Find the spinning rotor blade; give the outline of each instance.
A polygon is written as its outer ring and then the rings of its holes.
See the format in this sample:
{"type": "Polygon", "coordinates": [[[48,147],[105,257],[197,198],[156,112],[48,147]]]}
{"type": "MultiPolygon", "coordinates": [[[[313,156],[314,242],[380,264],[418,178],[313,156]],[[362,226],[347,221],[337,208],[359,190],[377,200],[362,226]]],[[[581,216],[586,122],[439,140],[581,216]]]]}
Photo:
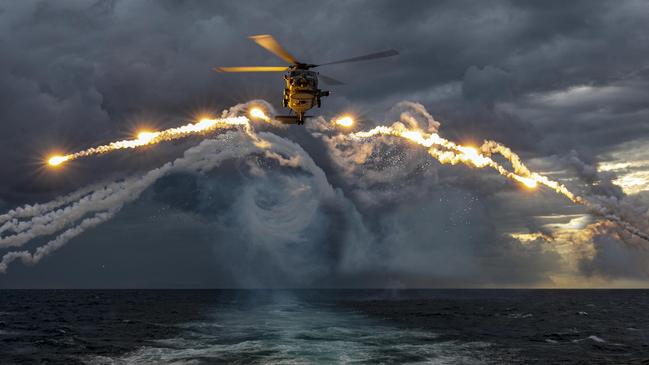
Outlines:
{"type": "Polygon", "coordinates": [[[386,50],[388,51],[379,52],[366,55],[347,59],[336,61],[320,64],[318,66],[330,65],[335,64],[354,62],[362,61],[381,58],[393,56],[400,54],[395,50],[386,50]]]}
{"type": "Polygon", "coordinates": [[[342,85],[346,84],[342,82],[333,78],[320,74],[318,75],[319,79],[320,79],[327,84],[332,85],[342,85]]]}
{"type": "Polygon", "coordinates": [[[285,66],[241,66],[239,67],[222,67],[214,68],[215,71],[222,72],[281,72],[285,71],[289,68],[285,66]]]}
{"type": "Polygon", "coordinates": [[[291,55],[276,41],[272,35],[267,34],[263,35],[257,35],[248,37],[259,45],[267,50],[271,52],[288,63],[293,64],[297,63],[296,59],[291,55]]]}

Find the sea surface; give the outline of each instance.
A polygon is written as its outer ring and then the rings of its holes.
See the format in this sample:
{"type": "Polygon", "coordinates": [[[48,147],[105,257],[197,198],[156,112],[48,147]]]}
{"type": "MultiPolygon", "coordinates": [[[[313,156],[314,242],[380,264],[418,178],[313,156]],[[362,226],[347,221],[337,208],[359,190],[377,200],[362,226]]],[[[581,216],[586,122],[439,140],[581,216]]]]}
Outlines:
{"type": "Polygon", "coordinates": [[[1,290],[0,295],[0,364],[342,364],[649,364],[649,290],[298,290],[294,291],[246,290],[1,290]]]}

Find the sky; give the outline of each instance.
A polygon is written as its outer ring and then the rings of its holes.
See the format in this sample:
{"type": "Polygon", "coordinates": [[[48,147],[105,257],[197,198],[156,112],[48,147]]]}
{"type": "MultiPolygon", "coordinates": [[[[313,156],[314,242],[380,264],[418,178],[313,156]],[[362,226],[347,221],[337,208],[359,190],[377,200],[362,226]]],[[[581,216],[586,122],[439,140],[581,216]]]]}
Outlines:
{"type": "MultiPolygon", "coordinates": [[[[0,214],[22,205],[47,202],[87,186],[124,181],[155,170],[189,150],[214,155],[207,170],[176,169],[156,179],[108,220],[86,230],[34,266],[15,261],[0,278],[0,288],[107,288],[426,287],[646,287],[649,283],[648,243],[547,189],[527,191],[494,173],[461,166],[442,166],[424,152],[399,143],[382,143],[360,164],[341,160],[341,153],[311,127],[261,128],[277,136],[277,148],[300,156],[299,169],[285,161],[249,151],[246,140],[214,134],[205,145],[199,137],[87,159],[55,171],[43,166],[43,158],[52,152],[69,152],[132,136],[140,128],[161,129],[180,125],[202,114],[213,114],[250,100],[263,99],[279,110],[283,81],[280,74],[225,74],[212,71],[216,66],[283,65],[282,61],[247,39],[254,34],[272,34],[302,62],[319,63],[390,49],[398,50],[400,56],[374,61],[329,66],[319,71],[347,84],[330,88],[332,93],[313,114],[325,121],[343,113],[354,113],[362,130],[396,121],[403,110],[420,104],[432,117],[416,114],[426,122],[437,121],[440,135],[460,143],[476,144],[493,139],[511,148],[533,169],[584,195],[605,201],[646,232],[649,227],[649,82],[649,4],[644,1],[302,1],[69,1],[0,1],[0,169],[0,214]]],[[[32,251],[53,237],[31,239],[21,248],[32,251]]]]}

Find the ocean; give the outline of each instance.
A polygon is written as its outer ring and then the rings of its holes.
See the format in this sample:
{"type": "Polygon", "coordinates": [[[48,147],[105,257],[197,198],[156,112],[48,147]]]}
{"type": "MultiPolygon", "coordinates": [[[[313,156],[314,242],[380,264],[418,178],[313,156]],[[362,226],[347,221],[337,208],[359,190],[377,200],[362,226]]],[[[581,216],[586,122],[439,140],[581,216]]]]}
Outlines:
{"type": "Polygon", "coordinates": [[[0,364],[401,364],[649,364],[649,290],[3,290],[0,297],[0,364]]]}

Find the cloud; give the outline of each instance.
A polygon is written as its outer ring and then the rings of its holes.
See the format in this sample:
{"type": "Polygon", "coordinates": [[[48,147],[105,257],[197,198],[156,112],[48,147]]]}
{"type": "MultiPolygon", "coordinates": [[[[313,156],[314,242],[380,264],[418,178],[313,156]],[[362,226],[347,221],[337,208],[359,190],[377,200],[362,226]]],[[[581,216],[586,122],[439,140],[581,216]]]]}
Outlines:
{"type": "MultiPolygon", "coordinates": [[[[246,39],[251,34],[272,33],[302,61],[324,62],[388,48],[399,49],[400,57],[368,63],[333,66],[321,71],[348,83],[334,90],[321,111],[324,122],[343,111],[357,110],[364,128],[400,119],[394,104],[405,99],[422,104],[440,125],[434,126],[422,114],[416,122],[423,128],[439,128],[441,134],[455,141],[477,144],[488,138],[508,145],[533,167],[562,170],[556,174],[573,187],[622,201],[630,201],[596,168],[602,160],[611,164],[644,159],[632,146],[641,144],[648,138],[646,97],[649,92],[646,48],[636,46],[645,40],[646,2],[576,1],[557,7],[497,0],[487,9],[480,3],[414,1],[398,5],[390,1],[359,1],[342,5],[324,0],[315,7],[295,7],[289,2],[216,3],[113,1],[51,3],[27,1],[0,4],[0,84],[0,153],[7,162],[0,164],[0,196],[6,209],[27,204],[36,213],[54,212],[53,205],[35,205],[36,201],[66,205],[82,197],[54,199],[102,181],[146,172],[182,155],[197,139],[160,146],[137,155],[116,155],[80,162],[61,175],[38,169],[42,157],[55,150],[75,150],[122,137],[143,125],[163,128],[180,125],[200,112],[218,111],[230,105],[260,97],[278,105],[281,82],[276,75],[229,75],[212,73],[212,67],[220,65],[274,65],[281,61],[246,39]],[[573,155],[595,171],[568,162],[573,155]]],[[[200,222],[219,216],[260,219],[249,232],[264,232],[263,215],[270,210],[254,197],[261,193],[278,196],[305,185],[324,193],[323,181],[330,181],[334,191],[309,216],[309,196],[297,195],[294,202],[278,200],[273,203],[288,209],[299,201],[305,208],[305,216],[287,215],[285,238],[300,238],[300,227],[314,235],[304,248],[332,247],[326,264],[315,265],[310,282],[378,283],[387,278],[409,285],[444,276],[437,282],[506,282],[513,272],[525,282],[543,281],[556,267],[547,246],[521,246],[502,232],[542,229],[539,216],[586,213],[543,194],[521,197],[493,175],[477,175],[464,167],[436,167],[422,151],[373,145],[361,151],[326,151],[326,143],[301,130],[285,129],[275,133],[299,142],[323,175],[291,176],[289,166],[275,166],[272,173],[250,162],[219,176],[224,180],[231,174],[236,182],[224,187],[175,173],[160,180],[136,203],[153,210],[167,204],[200,222]],[[427,253],[410,259],[407,252],[422,250],[416,236],[404,231],[412,204],[423,209],[440,197],[476,195],[484,212],[472,218],[470,233],[483,239],[462,237],[462,229],[439,238],[431,245],[444,254],[427,253]],[[450,273],[426,271],[424,262],[433,262],[447,254],[468,270],[450,273]],[[479,263],[482,246],[505,262],[502,273],[479,263]],[[250,208],[246,211],[215,210],[233,194],[250,208]],[[180,187],[197,191],[190,200],[174,203],[180,187]],[[409,259],[421,260],[421,270],[406,275],[409,259]],[[222,198],[213,200],[213,213],[204,204],[210,190],[222,198]],[[531,269],[524,274],[521,261],[531,269]],[[309,225],[299,218],[311,217],[309,225]]],[[[298,250],[282,272],[279,257],[262,272],[276,283],[290,282],[300,255],[310,253],[298,250]]],[[[236,232],[217,227],[213,235],[236,243],[236,232]]],[[[610,170],[610,175],[636,177],[643,169],[610,170]]],[[[411,223],[431,238],[434,232],[423,219],[411,223]]],[[[247,283],[254,284],[259,278],[239,271],[247,283]]],[[[99,212],[84,210],[75,223],[99,212]]],[[[640,190],[633,205],[642,206],[640,190]]],[[[264,250],[253,264],[263,264],[264,250]]],[[[0,218],[2,227],[10,217],[0,218]]],[[[187,223],[194,230],[201,224],[187,223]]],[[[458,208],[467,202],[458,198],[458,208]]]]}

